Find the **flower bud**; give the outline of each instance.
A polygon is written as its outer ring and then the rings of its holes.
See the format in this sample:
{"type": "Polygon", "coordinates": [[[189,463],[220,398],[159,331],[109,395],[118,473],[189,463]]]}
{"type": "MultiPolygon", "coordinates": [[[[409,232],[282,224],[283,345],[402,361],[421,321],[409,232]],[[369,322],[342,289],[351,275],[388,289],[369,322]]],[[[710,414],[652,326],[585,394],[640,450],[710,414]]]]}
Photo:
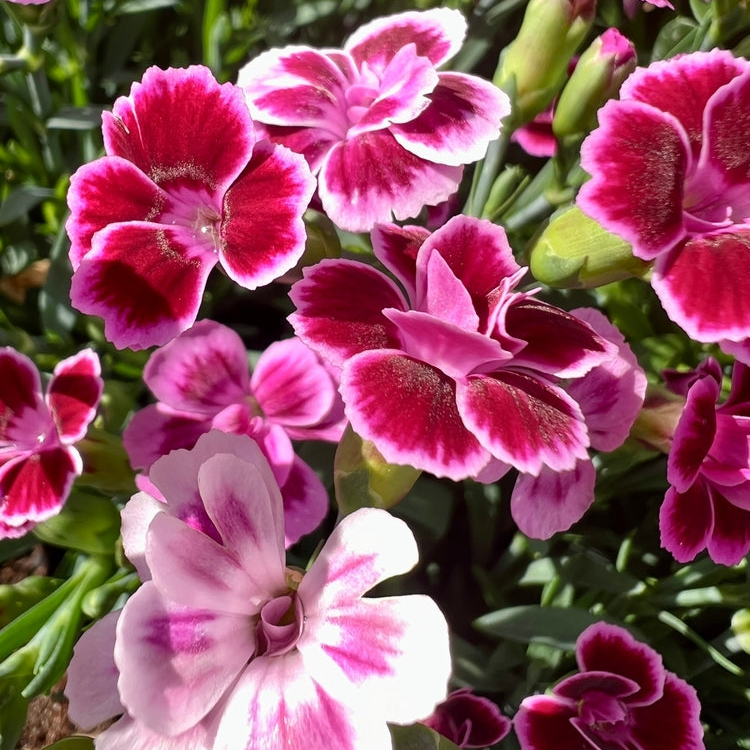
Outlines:
{"type": "Polygon", "coordinates": [[[630,437],[649,449],[668,454],[671,448],[676,428],[685,406],[685,398],[663,388],[649,385],[643,406],[630,432],[630,437]]]}
{"type": "Polygon", "coordinates": [[[515,40],[503,50],[493,82],[510,96],[512,105],[511,116],[513,126],[517,127],[529,121],[547,107],[560,90],[566,75],[569,62],[591,27],[596,9],[596,0],[531,0],[527,6],[522,25],[515,40]]]}
{"type": "Polygon", "coordinates": [[[649,264],[633,256],[631,246],[619,237],[606,231],[600,224],[584,214],[574,205],[555,215],[537,239],[530,252],[530,270],[537,280],[556,288],[593,288],[634,276],[643,277],[649,269],[649,264]]]}
{"type": "Polygon", "coordinates": [[[636,68],[636,53],[633,43],[615,29],[610,28],[594,41],[581,56],[576,67],[558,100],[553,121],[553,131],[558,138],[585,133],[595,127],[597,110],[609,99],[616,96],[623,81],[636,68]]]}
{"type": "Polygon", "coordinates": [[[410,490],[422,472],[410,466],[395,465],[387,463],[374,444],[361,438],[347,425],[336,452],[334,463],[334,477],[335,495],[341,514],[345,515],[364,507],[371,507],[387,509],[397,504],[410,490]]]}

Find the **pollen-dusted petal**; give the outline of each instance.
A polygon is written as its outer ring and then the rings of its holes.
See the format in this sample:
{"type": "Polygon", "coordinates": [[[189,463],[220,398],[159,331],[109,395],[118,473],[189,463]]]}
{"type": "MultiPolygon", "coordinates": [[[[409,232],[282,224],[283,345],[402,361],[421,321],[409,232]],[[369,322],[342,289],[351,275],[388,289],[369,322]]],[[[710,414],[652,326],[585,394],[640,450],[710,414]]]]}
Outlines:
{"type": "Polygon", "coordinates": [[[551,695],[535,695],[524,698],[513,720],[514,729],[522,750],[582,750],[582,738],[569,721],[577,715],[574,706],[551,695]]]}
{"type": "Polygon", "coordinates": [[[593,368],[606,362],[616,351],[616,347],[598,334],[584,321],[557,307],[526,297],[511,302],[505,315],[505,328],[507,335],[527,343],[525,347],[516,353],[514,364],[561,378],[581,377],[593,368]]]}
{"type": "Polygon", "coordinates": [[[272,343],[263,353],[254,369],[251,380],[251,390],[266,418],[285,427],[314,425],[324,419],[333,407],[336,396],[336,389],[330,374],[314,353],[298,337],[272,343]]]}
{"type": "Polygon", "coordinates": [[[356,433],[373,442],[388,462],[413,466],[440,476],[458,480],[477,475],[489,461],[489,454],[464,423],[456,405],[456,383],[434,367],[393,350],[384,349],[360,354],[349,363],[342,374],[341,392],[346,406],[346,413],[356,433]]]}
{"type": "Polygon", "coordinates": [[[580,190],[576,201],[583,212],[632,244],[634,255],[645,260],[651,260],[672,247],[685,236],[682,203],[685,178],[691,156],[686,134],[672,116],[636,102],[610,100],[598,113],[600,126],[587,137],[581,148],[581,166],[593,176],[580,190]]]}
{"type": "Polygon", "coordinates": [[[401,226],[389,223],[375,225],[371,234],[371,238],[374,254],[403,285],[410,300],[414,303],[416,299],[416,261],[419,249],[430,236],[429,230],[415,225],[401,226]]]}
{"type": "Polygon", "coordinates": [[[489,143],[499,137],[502,119],[510,113],[510,103],[506,94],[494,85],[477,77],[459,73],[444,72],[439,74],[439,83],[429,95],[430,105],[414,119],[394,125],[390,129],[396,139],[404,148],[423,159],[456,166],[473,162],[483,158],[489,143]]]}
{"type": "Polygon", "coordinates": [[[2,520],[12,526],[23,524],[29,521],[38,522],[45,520],[57,514],[62,507],[72,487],[75,477],[82,472],[82,463],[79,455],[73,448],[53,447],[27,456],[15,458],[0,466],[0,495],[3,499],[2,508],[2,520]]]}
{"type": "Polygon", "coordinates": [[[223,193],[244,168],[255,144],[253,125],[242,91],[231,83],[219,84],[206,66],[191,66],[183,69],[150,67],[145,73],[140,83],[134,83],[129,97],[121,97],[115,102],[112,114],[103,116],[105,147],[108,155],[120,156],[132,162],[159,185],[166,186],[181,182],[199,183],[215,194],[223,193]]]}
{"type": "Polygon", "coordinates": [[[143,371],[144,381],[157,399],[174,409],[209,416],[248,393],[250,380],[246,349],[239,335],[232,329],[210,320],[201,320],[152,354],[143,371]]]}
{"type": "Polygon", "coordinates": [[[579,459],[573,470],[555,471],[542,467],[537,477],[522,473],[516,481],[511,498],[511,511],[513,519],[526,536],[537,539],[547,539],[556,533],[567,530],[582,517],[594,501],[594,489],[596,474],[592,461],[587,459],[579,459]]]}
{"type": "Polygon", "coordinates": [[[631,681],[638,686],[637,690],[624,693],[628,695],[627,702],[629,706],[648,705],[660,698],[664,687],[665,672],[661,657],[649,646],[635,639],[623,628],[602,622],[590,626],[580,635],[576,645],[577,661],[582,672],[598,671],[611,673],[631,681]]]}
{"type": "Polygon", "coordinates": [[[86,349],[58,363],[47,390],[46,400],[62,440],[67,443],[72,443],[82,439],[85,435],[89,424],[94,418],[103,389],[99,359],[92,350],[86,349]]]}
{"type": "Polygon", "coordinates": [[[443,616],[433,601],[426,596],[414,595],[386,598],[360,599],[317,613],[305,608],[305,630],[297,645],[307,670],[327,692],[343,701],[355,690],[367,705],[374,706],[387,721],[407,723],[427,716],[444,697],[451,670],[447,625],[443,616]]]}
{"type": "Polygon", "coordinates": [[[710,450],[716,433],[716,404],[720,389],[719,385],[712,377],[704,377],[694,383],[688,392],[685,406],[675,429],[672,447],[668,455],[667,480],[679,492],[685,492],[693,483],[700,472],[702,463],[710,450]]]}
{"type": "Polygon", "coordinates": [[[700,342],[713,342],[725,339],[738,342],[750,336],[750,231],[738,228],[731,232],[694,237],[656,261],[651,283],[669,317],[683,328],[690,337],[700,342]]]}
{"type": "Polygon", "coordinates": [[[708,485],[699,477],[696,482],[684,492],[680,494],[673,486],[668,489],[661,507],[659,517],[659,525],[661,537],[661,546],[671,553],[678,562],[684,563],[693,560],[697,554],[705,548],[711,536],[714,524],[714,513],[708,485]]]}
{"type": "MultiPolygon", "coordinates": [[[[326,129],[301,126],[288,126],[264,125],[262,129],[265,136],[274,143],[281,145],[293,152],[303,155],[312,173],[317,175],[328,152],[341,139],[338,134],[326,129]]],[[[261,124],[257,124],[258,130],[261,124]]]]}
{"type": "Polygon", "coordinates": [[[198,486],[207,512],[220,534],[224,545],[244,568],[247,575],[255,581],[259,592],[266,595],[272,594],[284,587],[284,531],[282,498],[275,482],[269,483],[256,465],[230,454],[220,454],[205,459],[198,471],[198,486]]]}
{"type": "Polygon", "coordinates": [[[458,409],[465,425],[495,457],[515,467],[521,472],[537,476],[544,465],[553,470],[572,470],[578,459],[587,459],[588,436],[581,412],[577,404],[560,388],[524,373],[504,370],[492,374],[470,377],[466,383],[459,383],[457,390],[458,409]]]}
{"type": "Polygon", "coordinates": [[[417,157],[402,147],[387,129],[359,135],[336,144],[328,154],[319,174],[319,194],[325,211],[335,224],[344,229],[355,232],[369,231],[375,223],[409,219],[417,215],[425,205],[435,205],[447,199],[456,191],[462,175],[462,167],[436,164],[417,157]]]}
{"type": "Polygon", "coordinates": [[[91,249],[94,234],[110,224],[134,221],[148,221],[158,217],[170,201],[168,194],[159,187],[137,167],[121,157],[113,156],[98,159],[81,167],[72,175],[67,200],[71,212],[66,224],[66,229],[71,241],[69,256],[74,272],[78,267],[82,259],[91,249]]]}
{"type": "Polygon", "coordinates": [[[245,616],[232,615],[174,604],[163,597],[153,582],[146,582],[128,601],[118,621],[115,651],[115,662],[120,672],[118,686],[122,702],[128,713],[154,731],[162,734],[173,735],[186,731],[195,725],[213,708],[237,677],[255,649],[254,634],[245,616]]]}
{"type": "Polygon", "coordinates": [[[351,357],[369,349],[399,347],[400,343],[396,327],[381,312],[388,307],[406,311],[407,305],[398,287],[384,274],[360,262],[330,259],[304,269],[304,278],[293,285],[289,293],[290,298],[297,308],[297,312],[289,316],[289,320],[298,336],[315,351],[334,365],[341,366],[351,357]]]}
{"type": "Polygon", "coordinates": [[[417,11],[409,11],[374,20],[360,27],[348,39],[344,48],[352,56],[359,66],[365,63],[372,68],[383,69],[398,51],[406,45],[412,43],[416,44],[417,54],[429,58],[433,65],[439,66],[455,55],[461,47],[467,28],[466,21],[458,11],[444,8],[437,8],[421,12],[417,11]]]}
{"type": "Polygon", "coordinates": [[[82,312],[100,316],[104,319],[106,336],[116,347],[140,349],[155,345],[162,345],[187,328],[195,321],[201,301],[207,277],[217,258],[191,242],[187,230],[142,222],[110,225],[95,235],[92,249],[82,261],[70,284],[72,305],[82,312]]]}
{"type": "Polygon", "coordinates": [[[706,547],[710,557],[715,563],[729,566],[739,564],[750,550],[750,512],[732,503],[722,495],[721,488],[708,484],[713,508],[713,527],[710,536],[707,541],[706,547]]]}
{"type": "Polygon", "coordinates": [[[280,657],[256,658],[248,666],[233,689],[221,718],[213,746],[214,750],[257,750],[261,747],[276,750],[306,750],[310,748],[325,748],[329,750],[391,750],[391,739],[384,720],[374,713],[371,706],[362,705],[355,695],[349,695],[346,703],[340,703],[325,692],[312,675],[307,673],[299,652],[293,651],[280,657]]]}
{"type": "Polygon", "coordinates": [[[658,701],[633,709],[631,734],[633,743],[644,750],[705,750],[700,714],[701,706],[694,688],[671,672],[666,672],[663,694],[658,701]]]}
{"type": "Polygon", "coordinates": [[[269,283],[293,267],[304,252],[306,235],[302,216],[308,205],[315,188],[315,182],[303,157],[283,147],[263,141],[256,146],[251,160],[224,197],[221,233],[223,244],[219,251],[220,262],[229,277],[245,288],[252,289],[269,283]]]}
{"type": "Polygon", "coordinates": [[[697,157],[701,147],[704,123],[703,114],[711,98],[717,90],[749,68],[747,61],[734,57],[730,51],[717,49],[706,52],[697,52],[653,63],[647,68],[638,68],[623,84],[620,91],[620,99],[630,99],[645,103],[657,110],[670,113],[677,118],[688,137],[692,153],[697,157]]]}
{"type": "Polygon", "coordinates": [[[288,46],[282,49],[273,49],[263,52],[240,69],[236,83],[245,93],[248,105],[253,116],[265,124],[313,128],[327,130],[338,137],[345,135],[348,125],[344,104],[345,91],[358,74],[347,56],[339,56],[336,63],[327,52],[303,46],[288,46]],[[341,57],[345,67],[341,67],[341,57]]]}

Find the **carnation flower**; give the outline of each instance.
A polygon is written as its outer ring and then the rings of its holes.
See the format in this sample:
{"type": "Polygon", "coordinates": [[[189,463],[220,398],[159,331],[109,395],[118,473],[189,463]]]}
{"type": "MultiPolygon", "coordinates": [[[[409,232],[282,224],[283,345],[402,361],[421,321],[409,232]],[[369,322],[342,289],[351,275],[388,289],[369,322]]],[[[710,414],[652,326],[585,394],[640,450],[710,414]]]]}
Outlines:
{"type": "Polygon", "coordinates": [[[576,657],[580,671],[555,685],[550,694],[527,697],[522,702],[513,723],[522,750],[579,750],[585,747],[613,750],[703,750],[702,729],[699,718],[700,706],[694,689],[683,680],[664,668],[661,657],[650,647],[635,640],[624,628],[598,622],[583,631],[576,642],[576,657]]]}
{"type": "Polygon", "coordinates": [[[283,510],[280,493],[262,452],[250,438],[213,431],[201,437],[193,451],[176,451],[156,462],[150,476],[165,498],[165,504],[141,492],[123,510],[123,545],[146,581],[121,611],[98,623],[75,650],[67,689],[72,719],[85,726],[125,711],[125,716],[97,739],[98,750],[138,750],[155,747],[184,750],[276,749],[391,750],[387,721],[407,724],[427,716],[444,696],[450,668],[447,624],[434,603],[423,595],[367,599],[364,594],[382,580],[409,570],[417,561],[417,546],[406,524],[382,510],[363,509],[347,517],[338,525],[307,573],[284,566],[283,510]]]}
{"type": "Polygon", "coordinates": [[[313,470],[295,454],[291,439],[318,439],[336,442],[340,439],[345,423],[342,404],[331,371],[297,338],[272,343],[260,357],[252,374],[249,368],[245,346],[236,332],[213,321],[203,320],[153,353],[144,370],[143,379],[159,401],[135,413],[122,437],[134,469],[148,470],[156,459],[178,448],[192,448],[199,436],[213,428],[237,434],[248,434],[258,442],[271,466],[284,498],[286,540],[290,544],[317,527],[328,511],[329,499],[327,491],[313,470]]]}
{"type": "Polygon", "coordinates": [[[305,235],[302,217],[315,186],[304,160],[283,148],[256,141],[253,124],[241,91],[231,84],[219,85],[206,67],[194,66],[184,69],[148,69],[141,82],[133,85],[130,96],[118,98],[111,113],[103,113],[103,128],[106,156],[80,168],[73,176],[67,199],[72,213],[66,227],[71,240],[70,259],[74,269],[70,300],[79,311],[103,317],[106,337],[118,347],[142,348],[163,344],[195,322],[209,272],[217,263],[231,279],[249,290],[267,284],[293,267],[304,251],[305,235]]]}
{"type": "Polygon", "coordinates": [[[8,347],[0,348],[0,492],[0,538],[23,536],[35,524],[58,514],[68,496],[74,481],[83,471],[83,462],[74,445],[84,437],[95,414],[103,389],[99,361],[93,351],[87,349],[59,362],[44,395],[38,370],[29,358],[8,347]]]}
{"type": "Polygon", "coordinates": [[[634,256],[654,263],[651,283],[668,315],[696,341],[728,343],[732,351],[750,337],[750,199],[750,191],[747,111],[750,106],[750,63],[722,49],[679,56],[636,70],[622,85],[619,101],[609,101],[598,113],[600,126],[588,136],[581,149],[581,165],[593,176],[581,189],[577,202],[584,212],[632,245],[634,256]]]}
{"type": "Polygon", "coordinates": [[[695,372],[670,380],[673,389],[686,394],[686,402],[676,427],[667,465],[667,478],[670,484],[660,511],[661,544],[680,562],[689,562],[705,548],[714,562],[727,565],[737,564],[750,550],[750,368],[740,362],[734,365],[731,393],[723,403],[718,404],[721,391],[722,373],[719,364],[711,357],[695,372]]]}
{"type": "Polygon", "coordinates": [[[263,125],[263,132],[272,140],[304,155],[317,178],[322,207],[336,225],[351,231],[369,231],[375,223],[416,216],[425,205],[435,205],[449,198],[459,185],[463,165],[482,158],[490,141],[499,136],[501,120],[509,113],[508,96],[489,83],[473,75],[436,70],[458,52],[466,32],[466,22],[457,10],[435,9],[423,12],[411,11],[372,21],[353,33],[342,50],[318,50],[300,45],[266,51],[241,69],[237,84],[244,89],[254,119],[263,125]]]}

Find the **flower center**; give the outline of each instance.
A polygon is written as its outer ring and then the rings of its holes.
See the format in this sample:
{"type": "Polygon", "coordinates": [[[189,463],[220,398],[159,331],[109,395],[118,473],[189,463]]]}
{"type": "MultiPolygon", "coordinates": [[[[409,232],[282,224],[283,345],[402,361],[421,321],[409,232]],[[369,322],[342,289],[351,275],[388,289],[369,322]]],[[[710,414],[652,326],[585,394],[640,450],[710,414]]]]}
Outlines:
{"type": "Polygon", "coordinates": [[[357,124],[368,110],[379,94],[380,85],[380,81],[374,72],[370,70],[365,63],[362,67],[359,81],[347,89],[345,93],[346,112],[350,127],[357,124]]]}
{"type": "MultiPolygon", "coordinates": [[[[302,604],[294,589],[288,593],[274,598],[265,603],[261,609],[259,619],[256,626],[256,646],[255,657],[262,656],[278,656],[286,653],[293,649],[301,636],[304,625],[304,614],[302,604]]],[[[287,576],[289,582],[296,588],[294,581],[287,576]]]]}

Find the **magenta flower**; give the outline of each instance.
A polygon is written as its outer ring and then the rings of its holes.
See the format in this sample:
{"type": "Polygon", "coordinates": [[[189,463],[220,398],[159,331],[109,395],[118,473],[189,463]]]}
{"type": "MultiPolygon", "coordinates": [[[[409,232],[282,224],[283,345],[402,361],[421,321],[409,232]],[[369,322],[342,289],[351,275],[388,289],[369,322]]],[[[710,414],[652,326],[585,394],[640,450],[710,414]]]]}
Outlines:
{"type": "Polygon", "coordinates": [[[576,657],[580,672],[561,681],[552,690],[551,694],[530,696],[524,699],[514,719],[514,728],[522,750],[579,750],[586,748],[605,750],[704,750],[703,733],[699,718],[700,706],[695,690],[683,680],[665,669],[658,653],[648,646],[635,640],[624,628],[600,622],[583,631],[576,642],[576,657]]]}
{"type": "Polygon", "coordinates": [[[496,744],[510,732],[511,721],[502,714],[496,704],[488,699],[473,694],[470,688],[463,688],[450,693],[447,698],[436,707],[434,713],[422,722],[461,748],[484,748],[496,744]]]}
{"type": "Polygon", "coordinates": [[[353,231],[368,231],[376,223],[416,216],[425,205],[436,205],[456,191],[462,175],[462,165],[482,159],[490,141],[499,136],[501,120],[509,113],[509,99],[498,88],[472,75],[436,70],[458,52],[466,31],[466,20],[455,10],[435,9],[423,12],[411,11],[372,21],[355,32],[341,50],[317,50],[299,45],[265,52],[245,66],[239,73],[238,85],[245,90],[251,112],[268,137],[304,155],[317,178],[319,195],[324,210],[339,227],[353,231]]]}
{"type": "Polygon", "coordinates": [[[146,581],[118,614],[94,626],[95,634],[81,641],[75,652],[68,682],[71,717],[83,726],[125,710],[126,715],[97,739],[97,747],[115,750],[154,747],[185,750],[250,748],[357,750],[391,750],[391,739],[385,722],[410,723],[426,716],[443,697],[450,669],[447,624],[434,603],[423,595],[367,599],[364,594],[382,580],[409,570],[417,561],[417,546],[407,525],[382,510],[363,509],[343,519],[307,573],[284,566],[283,504],[272,473],[257,445],[248,438],[213,431],[201,437],[193,451],[177,451],[157,461],[150,476],[165,498],[165,504],[141,492],[123,510],[123,544],[146,581]]]}
{"type": "Polygon", "coordinates": [[[70,258],[74,271],[70,298],[78,310],[104,318],[106,335],[117,347],[140,348],[163,344],[195,322],[209,271],[218,263],[231,279],[249,290],[267,284],[294,266],[304,250],[305,234],[302,218],[315,186],[304,160],[283,148],[255,140],[254,127],[241,91],[231,84],[219,85],[206,67],[195,66],[185,69],[147,69],[142,81],[133,85],[130,96],[117,99],[112,112],[102,115],[106,156],[80,168],[72,178],[68,201],[72,213],[66,227],[71,240],[70,258]]]}
{"type": "Polygon", "coordinates": [[[238,334],[226,327],[205,319],[153,353],[144,370],[143,379],[159,401],[135,413],[123,436],[123,442],[134,468],[147,471],[156,459],[178,448],[192,448],[200,435],[214,428],[232,433],[249,435],[258,442],[271,466],[284,498],[287,543],[291,544],[320,525],[329,507],[328,493],[315,472],[295,454],[291,440],[316,439],[336,442],[340,439],[345,423],[343,408],[332,373],[300,340],[292,339],[275,342],[261,356],[253,372],[249,369],[246,349],[238,334]]]}
{"type": "Polygon", "coordinates": [[[654,262],[651,282],[668,315],[694,339],[703,342],[744,342],[750,335],[750,194],[750,189],[747,120],[742,114],[750,107],[750,64],[726,51],[716,50],[675,57],[635,71],[622,86],[619,101],[609,101],[599,112],[600,127],[590,134],[582,146],[582,165],[593,177],[579,192],[578,202],[583,211],[632,244],[635,257],[654,262]]]}
{"type": "Polygon", "coordinates": [[[346,413],[356,433],[374,443],[388,462],[408,465],[457,480],[472,477],[492,482],[512,467],[536,477],[545,467],[556,472],[573,469],[580,459],[588,459],[589,434],[580,405],[559,385],[561,379],[579,378],[614,355],[617,349],[582,320],[533,298],[533,293],[513,291],[526,270],[516,264],[502,228],[489,222],[458,215],[432,234],[418,227],[379,226],[372,236],[376,255],[404,286],[407,297],[388,276],[360,262],[330,259],[305,270],[305,278],[294,285],[289,295],[299,309],[289,318],[299,337],[342,371],[341,387],[346,413]]]}
{"type": "Polygon", "coordinates": [[[36,524],[58,514],[68,496],[74,481],[83,471],[83,461],[73,445],[85,436],[89,424],[94,418],[103,389],[98,358],[91,350],[85,350],[58,363],[44,395],[38,370],[28,358],[9,347],[0,348],[0,490],[0,538],[21,537],[36,524]]]}
{"type": "Polygon", "coordinates": [[[738,362],[734,366],[731,391],[726,401],[718,405],[722,379],[721,367],[710,357],[699,369],[686,378],[672,379],[672,387],[686,395],[686,403],[676,427],[667,465],[667,478],[671,486],[667,492],[660,513],[661,544],[680,562],[689,562],[705,548],[714,562],[727,565],[737,564],[750,550],[750,368],[738,362]]]}

